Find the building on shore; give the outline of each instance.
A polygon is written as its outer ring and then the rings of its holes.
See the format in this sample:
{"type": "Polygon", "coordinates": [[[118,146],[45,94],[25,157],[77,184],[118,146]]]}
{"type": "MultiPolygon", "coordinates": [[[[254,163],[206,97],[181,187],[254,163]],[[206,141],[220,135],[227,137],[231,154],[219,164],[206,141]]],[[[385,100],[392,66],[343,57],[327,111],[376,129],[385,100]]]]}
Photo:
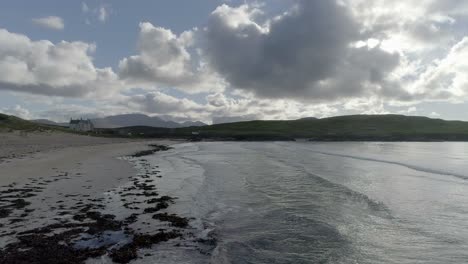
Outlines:
{"type": "Polygon", "coordinates": [[[86,120],[80,119],[75,119],[77,120],[71,119],[69,125],[69,127],[71,130],[83,132],[89,132],[94,131],[94,126],[91,120],[87,119],[86,120]]]}

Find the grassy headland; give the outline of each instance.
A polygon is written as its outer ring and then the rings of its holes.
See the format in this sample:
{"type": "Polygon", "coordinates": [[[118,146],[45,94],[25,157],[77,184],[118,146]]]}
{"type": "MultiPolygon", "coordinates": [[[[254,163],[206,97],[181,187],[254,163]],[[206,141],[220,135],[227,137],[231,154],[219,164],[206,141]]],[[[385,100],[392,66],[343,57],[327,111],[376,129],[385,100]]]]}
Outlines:
{"type": "Polygon", "coordinates": [[[321,141],[439,141],[468,141],[468,122],[456,121],[448,121],[423,117],[396,115],[355,115],[353,116],[343,116],[319,119],[305,119],[285,121],[254,121],[220,124],[206,126],[171,129],[142,127],[119,128],[113,131],[122,134],[143,135],[157,137],[161,136],[229,140],[290,140],[298,138],[321,141]],[[192,132],[199,133],[195,137],[192,132]]]}

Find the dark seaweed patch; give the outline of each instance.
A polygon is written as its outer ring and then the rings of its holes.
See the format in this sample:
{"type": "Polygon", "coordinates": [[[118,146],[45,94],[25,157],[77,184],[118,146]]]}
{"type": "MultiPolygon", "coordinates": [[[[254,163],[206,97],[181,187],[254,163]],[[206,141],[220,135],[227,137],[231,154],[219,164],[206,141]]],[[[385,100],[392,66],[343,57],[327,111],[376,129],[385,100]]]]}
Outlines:
{"type": "Polygon", "coordinates": [[[151,155],[159,151],[166,151],[172,148],[164,145],[150,144],[151,145],[147,145],[152,148],[151,149],[137,152],[130,156],[133,157],[141,157],[151,155]]]}
{"type": "Polygon", "coordinates": [[[156,219],[161,221],[170,222],[172,226],[181,228],[185,228],[187,227],[189,223],[189,219],[175,215],[176,214],[158,213],[160,214],[156,214],[151,218],[156,219]]]}

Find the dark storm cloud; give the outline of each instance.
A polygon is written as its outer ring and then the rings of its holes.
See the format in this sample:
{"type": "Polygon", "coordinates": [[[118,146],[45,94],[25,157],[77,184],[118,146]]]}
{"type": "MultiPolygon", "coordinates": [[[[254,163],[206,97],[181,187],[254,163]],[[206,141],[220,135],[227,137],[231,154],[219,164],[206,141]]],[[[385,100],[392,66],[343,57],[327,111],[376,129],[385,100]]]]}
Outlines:
{"type": "Polygon", "coordinates": [[[329,0],[307,1],[297,1],[297,5],[278,18],[272,19],[269,26],[262,26],[254,22],[255,12],[244,6],[236,9],[225,6],[218,8],[210,17],[203,39],[203,51],[214,68],[224,76],[230,84],[236,88],[253,91],[260,96],[271,98],[298,98],[308,100],[331,100],[343,97],[353,97],[376,91],[368,90],[385,83],[385,75],[399,64],[399,55],[388,53],[378,48],[370,49],[366,47],[358,49],[350,46],[360,39],[360,27],[346,7],[329,0]],[[369,88],[369,83],[375,85],[369,88]]]}
{"type": "Polygon", "coordinates": [[[45,95],[57,96],[68,97],[83,97],[93,92],[82,86],[76,86],[72,85],[57,87],[52,86],[44,84],[24,84],[19,85],[0,81],[0,90],[8,90],[17,92],[21,92],[34,94],[45,95]]]}

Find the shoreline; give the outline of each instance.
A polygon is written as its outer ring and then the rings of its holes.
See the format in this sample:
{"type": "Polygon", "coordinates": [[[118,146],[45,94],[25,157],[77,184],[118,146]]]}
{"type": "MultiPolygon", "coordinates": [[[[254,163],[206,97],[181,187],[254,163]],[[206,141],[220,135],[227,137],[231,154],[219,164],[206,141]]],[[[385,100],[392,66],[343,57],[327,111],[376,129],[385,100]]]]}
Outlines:
{"type": "Polygon", "coordinates": [[[58,149],[46,149],[34,154],[0,163],[0,228],[0,263],[58,263],[65,258],[70,263],[83,263],[98,258],[112,259],[117,263],[126,263],[138,257],[139,248],[149,248],[154,244],[172,239],[179,239],[185,235],[183,230],[189,226],[189,219],[166,213],[163,210],[174,203],[176,198],[167,196],[159,196],[154,178],[161,177],[156,168],[146,166],[143,173],[136,171],[135,162],[145,163],[144,158],[137,154],[152,154],[157,151],[164,151],[169,149],[160,145],[171,145],[177,143],[173,141],[151,141],[114,142],[83,146],[70,146],[58,149]],[[129,157],[133,154],[140,157],[129,157]]]}

